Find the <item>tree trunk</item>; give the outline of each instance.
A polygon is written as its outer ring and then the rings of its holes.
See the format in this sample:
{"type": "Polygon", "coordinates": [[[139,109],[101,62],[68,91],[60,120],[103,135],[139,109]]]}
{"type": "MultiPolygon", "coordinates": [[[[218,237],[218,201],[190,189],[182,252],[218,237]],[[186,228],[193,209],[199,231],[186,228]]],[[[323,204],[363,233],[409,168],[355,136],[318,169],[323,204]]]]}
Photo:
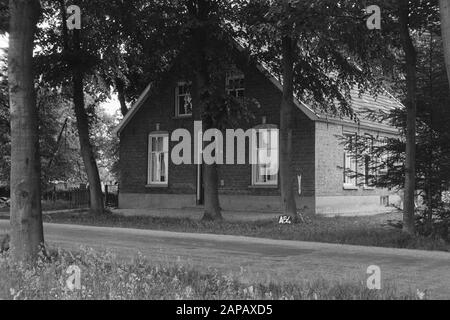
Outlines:
{"type": "Polygon", "coordinates": [[[280,161],[280,165],[279,169],[280,173],[281,199],[282,208],[284,213],[294,218],[296,217],[296,204],[294,195],[293,182],[292,157],[292,127],[293,95],[293,85],[294,49],[292,36],[284,36],[282,39],[282,48],[283,84],[283,93],[280,111],[280,137],[279,141],[280,161]]]}
{"type": "MultiPolygon", "coordinates": [[[[212,164],[210,165],[203,163],[203,172],[204,196],[204,213],[203,220],[212,221],[223,220],[219,201],[218,186],[218,173],[216,164],[212,164]]],[[[205,95],[201,92],[208,86],[209,78],[205,68],[202,67],[197,70],[197,83],[195,87],[197,91],[196,95],[198,99],[200,106],[205,106],[204,102],[202,102],[202,97],[205,95]]],[[[203,131],[214,128],[212,120],[208,117],[207,110],[201,110],[203,122],[203,131]]]]}
{"type": "Polygon", "coordinates": [[[405,179],[404,200],[403,217],[403,231],[409,234],[415,234],[415,206],[414,202],[415,196],[415,179],[416,157],[416,136],[417,90],[417,77],[416,73],[417,55],[409,30],[409,0],[402,0],[399,5],[400,29],[400,34],[405,55],[406,65],[407,99],[406,98],[407,117],[406,144],[405,179]]]}
{"type": "Polygon", "coordinates": [[[84,104],[83,78],[80,71],[76,70],[73,73],[73,87],[74,111],[75,111],[81,154],[89,182],[90,204],[90,212],[93,214],[102,214],[104,211],[103,197],[99,175],[99,173],[89,135],[89,123],[84,104]]]}
{"type": "Polygon", "coordinates": [[[126,103],[125,92],[124,84],[122,80],[120,79],[116,79],[116,87],[118,95],[118,99],[120,104],[120,109],[123,116],[124,116],[127,114],[128,110],[126,103]]]}
{"type": "MultiPolygon", "coordinates": [[[[208,43],[208,30],[202,25],[208,18],[210,7],[209,1],[200,0],[188,2],[189,13],[196,17],[200,24],[192,30],[192,34],[194,42],[195,66],[195,72],[196,84],[194,87],[196,99],[200,107],[200,113],[202,117],[204,131],[213,128],[214,124],[206,109],[206,100],[210,99],[210,95],[215,93],[208,92],[211,79],[209,73],[208,62],[205,56],[205,50],[208,43]]],[[[216,164],[208,165],[203,163],[204,202],[204,213],[203,220],[211,220],[215,221],[223,219],[219,202],[218,187],[218,173],[216,164]]]]}
{"type": "Polygon", "coordinates": [[[47,165],[46,171],[49,172],[50,168],[51,169],[53,162],[55,159],[60,149],[61,142],[62,140],[63,134],[66,128],[68,122],[68,118],[66,118],[64,123],[62,127],[58,136],[55,150],[53,152],[52,156],[49,161],[47,165]]]}
{"type": "Polygon", "coordinates": [[[444,46],[444,52],[446,68],[450,86],[450,2],[447,0],[440,0],[440,10],[441,20],[442,38],[444,46]]]}
{"type": "Polygon", "coordinates": [[[204,213],[203,220],[212,221],[222,220],[221,210],[219,201],[218,192],[218,176],[217,167],[215,164],[209,165],[204,164],[203,180],[205,193],[204,196],[205,201],[204,204],[204,213]]]}
{"type": "Polygon", "coordinates": [[[88,178],[90,195],[90,212],[93,214],[100,214],[104,212],[104,208],[103,197],[98,169],[90,139],[88,117],[85,109],[83,79],[82,63],[80,58],[82,54],[81,49],[80,30],[73,30],[73,49],[69,49],[69,37],[66,22],[66,13],[65,0],[60,0],[62,19],[62,32],[64,56],[65,56],[72,72],[73,100],[80,146],[80,151],[88,178]]]}
{"type": "Polygon", "coordinates": [[[8,74],[11,117],[11,218],[11,248],[13,258],[18,261],[33,261],[37,256],[44,242],[42,219],[40,183],[40,168],[38,126],[38,112],[36,106],[36,98],[34,89],[33,54],[35,30],[39,15],[40,7],[39,0],[9,0],[10,18],[9,48],[8,57],[8,74]]]}
{"type": "MultiPolygon", "coordinates": [[[[90,212],[93,214],[102,214],[104,210],[103,196],[101,186],[98,168],[92,146],[90,140],[88,117],[85,108],[83,82],[83,73],[80,66],[73,63],[72,68],[73,94],[74,110],[75,112],[80,145],[81,154],[89,182],[90,202],[90,212]]],[[[79,56],[80,48],[79,30],[74,30],[74,44],[75,48],[74,53],[75,57],[79,56]]]]}

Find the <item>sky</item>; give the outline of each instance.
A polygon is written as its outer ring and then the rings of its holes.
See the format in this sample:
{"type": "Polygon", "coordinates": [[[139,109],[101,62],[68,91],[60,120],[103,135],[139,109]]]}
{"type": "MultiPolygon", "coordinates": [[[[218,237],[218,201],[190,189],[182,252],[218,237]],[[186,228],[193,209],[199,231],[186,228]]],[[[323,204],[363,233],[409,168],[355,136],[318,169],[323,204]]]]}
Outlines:
{"type": "MultiPolygon", "coordinates": [[[[120,109],[120,105],[116,94],[112,92],[111,97],[111,99],[109,99],[101,104],[101,107],[104,108],[107,113],[111,115],[115,115],[118,110],[120,109]]],[[[0,35],[0,49],[4,48],[8,48],[8,37],[5,35],[0,35]]],[[[1,51],[0,53],[0,57],[2,55],[1,51]]]]}
{"type": "Polygon", "coordinates": [[[103,107],[107,113],[111,115],[115,115],[118,110],[120,110],[120,104],[118,100],[116,93],[112,94],[111,99],[110,99],[106,101],[101,104],[101,107],[103,107]]]}
{"type": "Polygon", "coordinates": [[[6,36],[4,35],[0,35],[0,48],[4,48],[8,47],[8,41],[6,36]]]}

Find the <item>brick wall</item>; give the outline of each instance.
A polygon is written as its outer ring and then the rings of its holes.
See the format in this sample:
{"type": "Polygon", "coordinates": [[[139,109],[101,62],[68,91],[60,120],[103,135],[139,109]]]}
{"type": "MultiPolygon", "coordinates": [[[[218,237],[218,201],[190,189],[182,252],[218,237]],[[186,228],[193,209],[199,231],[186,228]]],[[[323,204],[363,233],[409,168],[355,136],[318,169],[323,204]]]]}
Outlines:
{"type": "MultiPolygon", "coordinates": [[[[187,194],[195,194],[196,188],[197,165],[186,165],[176,166],[169,162],[169,172],[168,187],[164,188],[146,187],[147,179],[147,169],[148,137],[149,133],[156,130],[156,124],[160,123],[160,131],[166,131],[170,134],[174,129],[185,128],[193,133],[193,121],[200,118],[195,97],[193,97],[194,105],[193,117],[185,119],[178,119],[174,118],[175,102],[175,88],[178,78],[174,72],[166,78],[158,90],[144,104],[121,133],[120,154],[121,184],[121,193],[187,194]]],[[[302,196],[314,196],[314,152],[315,148],[314,131],[314,122],[310,121],[300,110],[294,109],[294,137],[293,182],[297,193],[297,175],[302,175],[302,196]]],[[[262,116],[266,117],[266,123],[279,126],[279,107],[281,100],[281,91],[273,85],[269,79],[255,68],[250,66],[241,68],[245,74],[246,96],[258,99],[260,107],[253,110],[255,118],[251,123],[241,123],[241,129],[246,129],[262,123],[262,116]]],[[[279,195],[279,188],[257,188],[251,187],[251,165],[218,165],[220,194],[253,195],[279,195]]],[[[171,149],[177,142],[170,142],[169,154],[171,149]]]]}
{"type": "MultiPolygon", "coordinates": [[[[343,158],[344,148],[339,137],[345,132],[354,132],[360,135],[369,134],[376,136],[390,136],[374,130],[366,130],[359,127],[310,120],[302,111],[295,109],[293,116],[294,127],[293,136],[293,172],[292,181],[296,194],[298,208],[310,212],[338,214],[352,212],[374,212],[379,209],[379,197],[390,194],[389,190],[366,190],[362,186],[355,190],[343,190],[343,158]],[[301,195],[298,194],[298,176],[301,176],[301,195]]],[[[200,116],[196,97],[192,97],[194,106],[193,117],[180,119],[175,117],[175,89],[177,81],[183,80],[174,72],[167,76],[160,86],[144,104],[121,133],[120,156],[121,180],[121,195],[128,207],[155,206],[170,206],[175,203],[179,206],[194,205],[197,179],[197,165],[175,165],[169,161],[169,172],[168,187],[147,187],[148,137],[150,132],[156,131],[156,123],[160,124],[160,131],[165,131],[171,134],[175,129],[184,128],[192,132],[194,119],[199,120],[200,116]],[[159,197],[152,197],[153,193],[159,197]]],[[[280,208],[279,199],[279,188],[262,188],[252,187],[252,170],[250,165],[219,165],[219,191],[222,196],[221,207],[235,210],[258,210],[265,208],[272,211],[280,208]]],[[[279,108],[281,101],[281,92],[269,79],[254,67],[240,67],[245,74],[246,96],[257,100],[260,107],[253,110],[255,119],[249,123],[242,122],[239,127],[245,130],[262,123],[262,117],[266,117],[266,123],[279,126],[279,108]]],[[[177,142],[169,142],[169,153],[177,142]]]]}
{"type": "MultiPolygon", "coordinates": [[[[160,126],[159,131],[167,131],[169,134],[176,129],[183,128],[193,131],[193,118],[187,119],[174,118],[175,102],[175,86],[177,79],[169,75],[157,90],[155,94],[149,98],[131,120],[122,132],[120,136],[120,161],[121,193],[153,193],[157,194],[166,193],[181,193],[194,194],[196,189],[196,167],[187,165],[176,166],[169,161],[169,171],[168,188],[152,188],[146,187],[147,181],[148,147],[148,135],[156,130],[157,122],[160,126]]],[[[169,138],[169,152],[176,142],[171,142],[169,138]]]]}
{"type": "MultiPolygon", "coordinates": [[[[316,161],[315,179],[316,181],[316,196],[365,196],[385,194],[385,190],[369,190],[365,189],[361,186],[356,190],[344,190],[343,185],[344,148],[340,139],[344,132],[355,133],[361,136],[369,134],[375,137],[386,137],[391,135],[373,130],[358,128],[349,126],[317,121],[315,125],[316,127],[316,141],[315,145],[316,161]]],[[[357,169],[362,170],[363,168],[357,169]]]]}

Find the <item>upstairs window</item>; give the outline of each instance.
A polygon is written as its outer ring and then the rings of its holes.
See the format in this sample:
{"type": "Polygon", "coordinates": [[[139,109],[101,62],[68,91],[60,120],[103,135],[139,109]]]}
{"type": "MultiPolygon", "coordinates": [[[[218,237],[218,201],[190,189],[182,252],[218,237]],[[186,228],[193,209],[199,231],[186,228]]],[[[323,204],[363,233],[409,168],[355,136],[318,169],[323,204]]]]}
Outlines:
{"type": "Polygon", "coordinates": [[[236,71],[231,71],[227,72],[226,77],[226,88],[227,94],[236,98],[243,98],[245,93],[244,79],[245,79],[244,75],[242,72],[235,70],[236,71]]]}
{"type": "Polygon", "coordinates": [[[177,117],[182,117],[191,116],[192,114],[192,108],[191,87],[191,83],[187,82],[178,82],[175,95],[176,96],[175,105],[176,106],[175,115],[177,117]]]}
{"type": "Polygon", "coordinates": [[[168,151],[169,139],[168,134],[163,133],[161,134],[149,134],[149,144],[148,167],[148,184],[151,185],[163,185],[163,186],[168,184],[168,151]]]}

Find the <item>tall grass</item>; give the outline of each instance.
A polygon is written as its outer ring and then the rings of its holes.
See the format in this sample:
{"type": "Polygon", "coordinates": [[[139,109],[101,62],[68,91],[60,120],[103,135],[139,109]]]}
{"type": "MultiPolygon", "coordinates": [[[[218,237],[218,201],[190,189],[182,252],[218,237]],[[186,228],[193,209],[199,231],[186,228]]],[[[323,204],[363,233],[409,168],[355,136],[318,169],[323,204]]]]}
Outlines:
{"type": "Polygon", "coordinates": [[[59,250],[48,255],[41,255],[37,263],[32,267],[12,262],[7,254],[0,255],[0,299],[102,299],[136,299],[141,300],[176,299],[201,300],[230,299],[265,299],[269,300],[292,299],[363,299],[417,299],[413,294],[399,295],[393,287],[377,291],[368,290],[362,283],[351,284],[347,283],[332,283],[322,280],[317,280],[301,283],[279,284],[272,283],[266,284],[256,283],[243,285],[234,275],[224,275],[215,270],[211,269],[206,272],[199,272],[195,268],[178,265],[155,265],[138,255],[131,261],[121,261],[109,252],[98,252],[91,249],[82,249],[76,253],[59,250]],[[67,271],[72,264],[81,268],[81,289],[70,291],[65,281],[70,277],[67,271]]]}

